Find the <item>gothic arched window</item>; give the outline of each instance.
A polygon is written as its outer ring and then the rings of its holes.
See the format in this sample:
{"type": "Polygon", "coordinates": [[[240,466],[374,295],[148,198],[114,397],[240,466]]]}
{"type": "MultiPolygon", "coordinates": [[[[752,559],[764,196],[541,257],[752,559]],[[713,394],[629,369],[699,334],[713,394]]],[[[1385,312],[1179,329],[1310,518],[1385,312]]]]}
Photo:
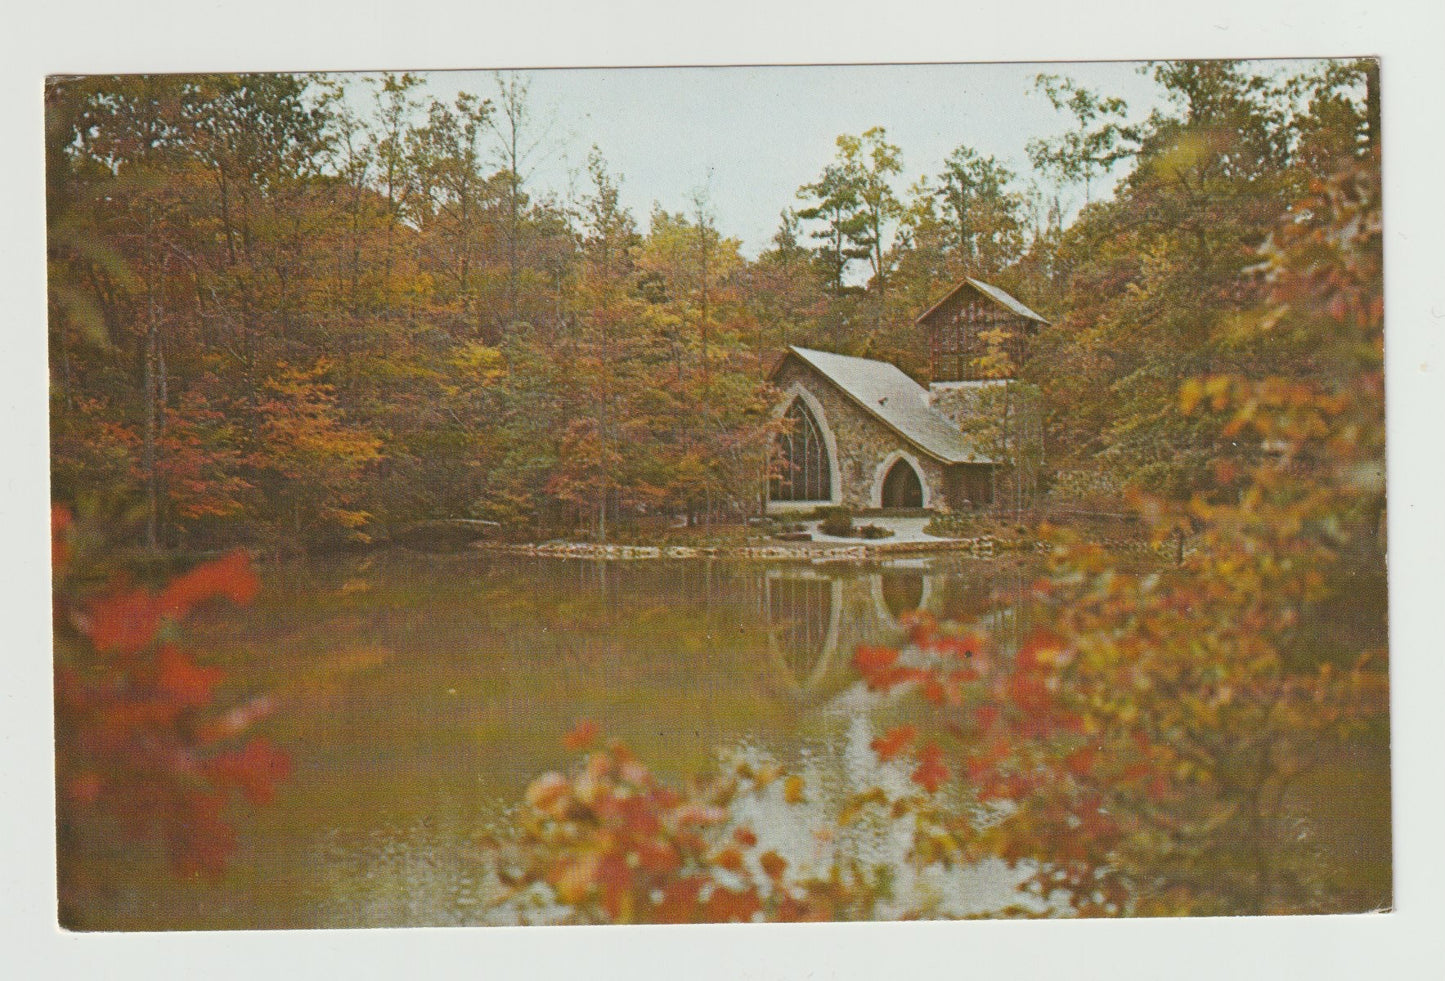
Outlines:
{"type": "Polygon", "coordinates": [[[801,398],[796,398],[784,416],[786,430],[779,436],[780,468],[772,482],[771,499],[781,501],[831,501],[830,461],[820,428],[812,413],[801,398]]]}

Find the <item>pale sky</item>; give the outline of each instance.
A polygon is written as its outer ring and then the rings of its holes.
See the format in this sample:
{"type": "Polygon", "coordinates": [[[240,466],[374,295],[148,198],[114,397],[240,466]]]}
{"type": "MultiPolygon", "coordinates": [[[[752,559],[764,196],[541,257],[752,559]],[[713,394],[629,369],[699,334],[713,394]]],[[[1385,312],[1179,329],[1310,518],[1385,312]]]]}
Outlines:
{"type": "MultiPolygon", "coordinates": [[[[622,178],[621,197],[644,231],[654,201],[669,211],[689,210],[693,192],[707,184],[720,231],[742,240],[744,253],[752,258],[771,242],[782,208],[797,205],[796,188],[815,179],[835,154],[835,137],[883,125],[891,142],[901,147],[905,172],[898,185],[900,193],[920,175],[937,175],[947,154],[962,143],[1001,160],[1025,181],[1031,174],[1025,147],[1029,139],[1055,136],[1069,128],[1071,117],[1055,111],[1033,83],[1040,71],[1065,75],[1100,93],[1125,98],[1133,118],[1141,119],[1164,102],[1152,80],[1138,71],[1139,62],[1041,63],[722,68],[549,69],[530,71],[530,103],[538,119],[552,118],[550,156],[538,165],[528,184],[534,193],[550,189],[564,196],[570,179],[579,193],[586,188],[585,162],[591,144],[599,146],[613,174],[622,178]]],[[[457,71],[427,73],[426,92],[450,101],[459,90],[490,97],[497,91],[492,73],[457,71]]],[[[1073,189],[1062,202],[1071,211],[1083,202],[1083,189],[1073,189]]],[[[351,96],[358,108],[369,98],[366,87],[357,83],[351,96]]]]}

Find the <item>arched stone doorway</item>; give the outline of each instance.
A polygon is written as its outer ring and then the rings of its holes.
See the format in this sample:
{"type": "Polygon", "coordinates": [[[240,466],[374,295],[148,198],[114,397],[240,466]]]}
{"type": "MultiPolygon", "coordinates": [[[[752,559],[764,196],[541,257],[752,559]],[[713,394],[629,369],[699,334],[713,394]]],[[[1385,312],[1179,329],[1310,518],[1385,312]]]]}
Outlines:
{"type": "Polygon", "coordinates": [[[917,509],[924,507],[924,499],[922,483],[918,473],[909,461],[899,457],[888,471],[883,483],[881,498],[881,506],[886,509],[917,509]]]}

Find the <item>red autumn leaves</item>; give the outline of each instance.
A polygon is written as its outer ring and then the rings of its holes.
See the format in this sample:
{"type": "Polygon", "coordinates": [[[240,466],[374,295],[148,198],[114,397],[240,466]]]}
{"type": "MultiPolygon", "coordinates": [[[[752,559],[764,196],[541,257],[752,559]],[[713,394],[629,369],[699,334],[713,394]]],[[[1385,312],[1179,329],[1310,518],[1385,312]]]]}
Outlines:
{"type": "Polygon", "coordinates": [[[264,737],[237,740],[258,716],[248,705],[272,704],[261,698],[245,706],[243,725],[236,724],[237,710],[214,712],[217,690],[225,681],[224,669],[203,663],[179,643],[178,631],[192,611],[217,598],[244,605],[254,599],[260,584],[242,551],[198,565],[155,590],[118,581],[97,594],[84,591],[72,569],[74,522],[68,510],[55,508],[52,517],[55,582],[57,761],[61,825],[78,821],[113,821],[130,837],[163,842],[176,869],[183,873],[222,871],[235,847],[235,834],[222,814],[233,793],[256,805],[270,801],[289,770],[289,758],[264,737]]]}
{"type": "MultiPolygon", "coordinates": [[[[912,781],[924,787],[929,793],[934,793],[950,777],[950,770],[943,762],[942,750],[934,743],[930,742],[917,752],[918,767],[911,774],[912,781]]],[[[882,761],[889,761],[914,744],[918,734],[917,728],[911,725],[903,725],[889,730],[885,735],[872,741],[870,746],[882,761]]]]}
{"type": "Polygon", "coordinates": [[[915,726],[909,725],[903,725],[889,730],[885,735],[872,741],[871,747],[881,760],[886,761],[891,759],[910,746],[917,737],[917,730],[915,726]]]}
{"type": "Polygon", "coordinates": [[[224,676],[224,671],[217,667],[201,666],[173,644],[161,644],[156,657],[156,687],[158,691],[168,696],[181,708],[197,708],[210,704],[214,689],[224,676]]]}
{"type": "MultiPolygon", "coordinates": [[[[910,625],[911,656],[905,657],[903,649],[864,645],[855,651],[854,663],[870,690],[885,692],[910,683],[934,706],[966,709],[973,720],[975,733],[987,734],[999,720],[999,704],[1022,695],[1028,702],[1038,682],[1020,679],[1024,673],[1015,674],[1011,686],[1003,687],[995,680],[986,680],[983,672],[992,664],[982,636],[976,633],[957,635],[941,632],[931,617],[915,615],[910,625]]],[[[912,755],[916,764],[909,778],[932,795],[954,775],[939,744],[931,740],[917,746],[912,755]]],[[[919,731],[914,725],[900,725],[872,741],[871,746],[881,761],[889,761],[918,745],[919,731]]],[[[970,779],[978,780],[1007,754],[990,757],[975,753],[964,758],[964,768],[970,779]]],[[[963,734],[955,723],[948,730],[963,734]]]]}
{"type": "Polygon", "coordinates": [[[134,654],[153,643],[164,622],[179,623],[196,607],[213,598],[223,598],[239,605],[248,604],[256,595],[260,584],[251,569],[248,555],[238,550],[220,559],[203,563],[173,580],[157,593],[144,588],[114,589],[84,605],[79,626],[100,654],[134,654]]]}
{"type": "MultiPolygon", "coordinates": [[[[772,849],[760,849],[758,836],[749,826],[733,824],[730,805],[738,794],[762,794],[775,785],[788,803],[802,799],[801,781],[770,768],[741,766],[719,778],[690,782],[683,791],[663,783],[619,742],[589,752],[571,777],[555,772],[540,776],[528,788],[516,838],[496,845],[498,875],[504,885],[518,892],[541,885],[583,921],[678,923],[823,920],[833,918],[860,898],[841,878],[790,880],[788,861],[772,849]]],[[[597,724],[584,720],[562,739],[569,749],[588,749],[598,742],[597,724]]]]}

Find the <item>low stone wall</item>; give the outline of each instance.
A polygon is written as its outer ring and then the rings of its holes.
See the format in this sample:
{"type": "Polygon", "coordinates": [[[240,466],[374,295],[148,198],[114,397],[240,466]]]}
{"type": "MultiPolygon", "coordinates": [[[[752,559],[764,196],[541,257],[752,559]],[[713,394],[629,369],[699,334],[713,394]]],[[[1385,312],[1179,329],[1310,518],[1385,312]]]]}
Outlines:
{"type": "Polygon", "coordinates": [[[992,558],[1001,548],[993,537],[941,540],[934,542],[875,542],[852,544],[818,543],[774,543],[740,546],[714,546],[710,547],[615,545],[588,543],[515,544],[484,541],[471,546],[484,551],[527,556],[617,561],[712,558],[772,561],[827,562],[866,561],[889,556],[965,552],[975,557],[992,558]]]}
{"type": "MultiPolygon", "coordinates": [[[[977,558],[991,559],[1004,552],[1029,551],[1046,554],[1053,548],[1049,543],[1030,539],[998,539],[991,535],[970,538],[899,542],[877,541],[843,544],[818,542],[770,543],[736,546],[658,546],[582,543],[523,544],[481,541],[470,546],[483,551],[525,556],[614,561],[712,558],[738,560],[817,562],[858,562],[898,556],[961,553],[977,558]]],[[[1105,540],[1098,543],[1111,552],[1153,555],[1162,559],[1174,559],[1177,547],[1173,540],[1156,544],[1132,540],[1105,540]]],[[[1195,551],[1194,542],[1186,540],[1184,550],[1186,557],[1195,551]]]]}
{"type": "MultiPolygon", "coordinates": [[[[1181,551],[1179,544],[1172,539],[1156,542],[1134,539],[1099,538],[1091,540],[1111,554],[1120,555],[1138,555],[1173,561],[1181,557],[1190,557],[1199,550],[1194,538],[1186,538],[1181,551]]],[[[1046,555],[1054,549],[1048,541],[1036,541],[1031,544],[1032,551],[1046,555]]]]}

